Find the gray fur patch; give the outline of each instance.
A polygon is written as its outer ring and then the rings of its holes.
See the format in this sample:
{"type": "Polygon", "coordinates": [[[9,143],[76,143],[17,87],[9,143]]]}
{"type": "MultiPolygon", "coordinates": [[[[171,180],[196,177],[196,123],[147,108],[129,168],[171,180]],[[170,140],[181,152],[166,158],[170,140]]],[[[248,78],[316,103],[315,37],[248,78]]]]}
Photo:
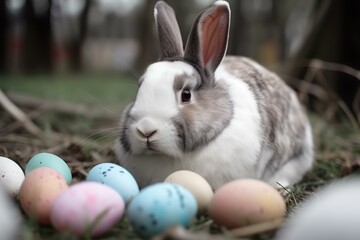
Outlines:
{"type": "Polygon", "coordinates": [[[173,89],[175,93],[185,88],[188,89],[196,90],[199,87],[200,83],[200,75],[197,73],[195,72],[191,75],[183,74],[175,76],[173,85],[173,89]]]}
{"type": "Polygon", "coordinates": [[[128,127],[129,117],[130,119],[129,113],[132,108],[134,104],[134,102],[132,102],[125,108],[122,114],[120,121],[120,127],[121,125],[119,141],[121,145],[126,152],[131,153],[131,146],[128,137],[128,127]]]}
{"type": "MultiPolygon", "coordinates": [[[[180,141],[179,142],[179,147],[185,152],[190,152],[195,150],[202,146],[206,145],[217,137],[229,124],[233,115],[233,104],[225,85],[216,84],[208,88],[200,87],[196,89],[192,89],[192,93],[196,100],[187,104],[182,107],[178,116],[172,119],[177,130],[180,141]]],[[[184,83],[187,81],[179,79],[174,82],[178,90],[180,82],[184,83]]]]}
{"type": "Polygon", "coordinates": [[[278,76],[262,67],[260,67],[250,59],[239,57],[226,57],[223,63],[225,67],[229,72],[243,81],[247,84],[255,95],[262,122],[263,140],[262,147],[270,146],[274,150],[274,154],[268,163],[265,169],[268,173],[266,174],[273,175],[270,172],[274,173],[291,159],[304,154],[309,150],[305,138],[305,128],[309,123],[306,115],[300,104],[294,91],[283,82],[278,76]]]}

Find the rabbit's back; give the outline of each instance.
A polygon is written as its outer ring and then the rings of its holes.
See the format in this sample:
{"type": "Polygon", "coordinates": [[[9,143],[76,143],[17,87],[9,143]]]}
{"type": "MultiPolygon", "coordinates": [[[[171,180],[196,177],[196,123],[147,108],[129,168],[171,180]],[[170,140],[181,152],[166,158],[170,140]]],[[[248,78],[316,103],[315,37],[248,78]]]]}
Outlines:
{"type": "Polygon", "coordinates": [[[307,160],[299,160],[299,171],[306,171],[312,166],[313,150],[313,142],[310,124],[306,114],[299,101],[294,91],[278,76],[252,60],[248,58],[242,57],[229,56],[224,58],[222,65],[229,73],[247,84],[254,95],[261,118],[262,140],[262,155],[259,156],[259,177],[265,180],[272,179],[280,167],[284,165],[289,161],[292,161],[298,157],[302,156],[307,160]]]}

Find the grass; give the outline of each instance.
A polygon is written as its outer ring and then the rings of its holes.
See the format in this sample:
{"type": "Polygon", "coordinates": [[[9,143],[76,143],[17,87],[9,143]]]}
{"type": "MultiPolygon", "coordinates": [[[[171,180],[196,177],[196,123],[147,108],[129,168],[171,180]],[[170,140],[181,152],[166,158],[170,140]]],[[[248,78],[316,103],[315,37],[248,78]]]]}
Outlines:
{"type": "MultiPolygon", "coordinates": [[[[18,161],[23,168],[30,156],[41,151],[51,151],[64,158],[72,169],[75,181],[83,180],[87,171],[95,164],[102,161],[114,161],[114,154],[110,148],[117,132],[117,127],[118,116],[123,106],[134,97],[136,85],[132,79],[126,76],[85,74],[83,75],[34,76],[28,77],[20,76],[8,77],[0,76],[0,89],[6,92],[17,92],[22,94],[33,95],[50,101],[59,100],[68,102],[85,104],[92,103],[92,108],[109,109],[114,112],[114,117],[111,119],[98,116],[91,118],[79,115],[64,114],[56,110],[44,110],[33,108],[22,108],[40,128],[50,134],[55,133],[65,134],[61,141],[45,142],[35,138],[22,129],[21,125],[15,122],[9,114],[0,109],[0,156],[7,156],[18,161]],[[77,141],[67,140],[69,136],[78,137],[77,141]]],[[[319,113],[312,113],[311,118],[317,147],[316,154],[316,162],[312,171],[307,174],[303,180],[290,189],[286,199],[288,214],[305,199],[313,194],[315,190],[336,179],[351,174],[358,174],[360,167],[360,141],[359,134],[346,118],[335,121],[325,120],[319,113]]],[[[41,240],[45,239],[58,240],[64,239],[68,240],[89,239],[76,237],[68,233],[58,232],[49,227],[40,226],[27,218],[22,236],[23,240],[41,240]]],[[[106,235],[100,238],[105,240],[126,239],[132,239],[137,238],[125,218],[106,235]]],[[[221,234],[223,230],[214,225],[209,223],[207,218],[199,218],[190,228],[192,232],[200,232],[221,234]]],[[[273,232],[243,239],[256,240],[262,240],[271,239],[273,232]]]]}
{"type": "Polygon", "coordinates": [[[80,74],[76,75],[64,74],[59,75],[12,76],[0,76],[0,89],[6,92],[20,92],[52,100],[62,100],[79,103],[91,103],[112,108],[118,108],[122,106],[131,99],[132,99],[136,91],[136,79],[125,75],[107,74],[80,74]]]}

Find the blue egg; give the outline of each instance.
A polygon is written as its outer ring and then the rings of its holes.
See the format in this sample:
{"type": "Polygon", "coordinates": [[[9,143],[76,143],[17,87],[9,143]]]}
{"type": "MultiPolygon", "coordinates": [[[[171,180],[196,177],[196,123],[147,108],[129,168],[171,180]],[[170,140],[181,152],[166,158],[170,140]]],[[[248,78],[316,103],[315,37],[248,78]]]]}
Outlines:
{"type": "Polygon", "coordinates": [[[64,160],[54,154],[43,152],[44,153],[39,153],[35,155],[30,159],[26,165],[25,170],[25,175],[28,175],[28,173],[35,169],[42,167],[48,167],[53,169],[60,173],[61,176],[66,180],[67,184],[70,184],[72,180],[72,176],[71,171],[69,167],[64,160]]]}
{"type": "Polygon", "coordinates": [[[189,191],[180,185],[168,183],[156,183],[158,184],[151,185],[143,189],[130,203],[127,210],[127,215],[130,223],[135,232],[141,236],[146,237],[150,237],[160,233],[172,226],[177,225],[181,225],[185,227],[188,227],[195,216],[198,208],[196,199],[189,191]]]}
{"type": "Polygon", "coordinates": [[[124,168],[116,164],[110,163],[102,163],[93,167],[88,174],[86,180],[89,181],[98,182],[109,186],[118,192],[122,197],[127,204],[133,197],[135,197],[139,192],[139,188],[137,183],[133,176],[124,168]]]}

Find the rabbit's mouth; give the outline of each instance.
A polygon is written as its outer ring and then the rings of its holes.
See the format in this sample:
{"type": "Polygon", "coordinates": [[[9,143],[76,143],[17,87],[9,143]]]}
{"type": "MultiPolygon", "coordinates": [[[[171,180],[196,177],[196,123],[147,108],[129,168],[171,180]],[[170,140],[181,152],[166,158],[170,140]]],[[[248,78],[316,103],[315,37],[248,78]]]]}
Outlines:
{"type": "Polygon", "coordinates": [[[146,144],[147,151],[148,150],[158,152],[158,151],[155,147],[155,145],[153,141],[149,141],[149,139],[147,139],[146,144]]]}

